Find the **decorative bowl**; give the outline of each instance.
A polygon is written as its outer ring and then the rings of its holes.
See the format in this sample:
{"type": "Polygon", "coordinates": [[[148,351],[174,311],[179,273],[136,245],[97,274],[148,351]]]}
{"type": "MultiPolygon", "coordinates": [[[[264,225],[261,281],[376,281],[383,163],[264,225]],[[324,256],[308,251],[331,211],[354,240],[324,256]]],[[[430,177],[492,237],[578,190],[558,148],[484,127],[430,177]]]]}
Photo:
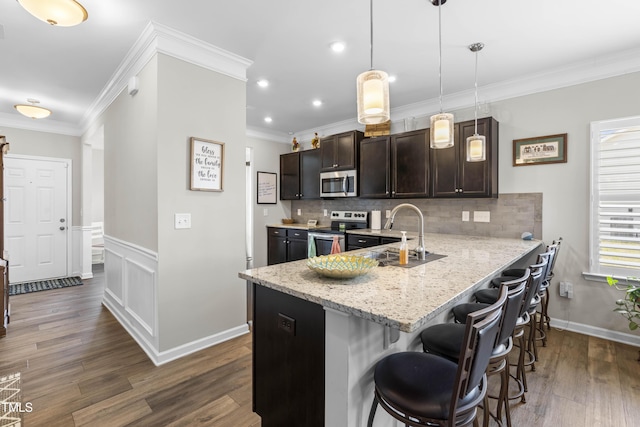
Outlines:
{"type": "Polygon", "coordinates": [[[307,259],[307,266],[312,270],[324,276],[332,278],[351,278],[366,274],[372,269],[378,266],[378,261],[374,259],[361,256],[353,256],[336,254],[334,255],[326,255],[314,257],[307,259]]]}
{"type": "Polygon", "coordinates": [[[283,224],[293,224],[294,222],[294,220],[290,218],[283,218],[282,221],[283,224]]]}

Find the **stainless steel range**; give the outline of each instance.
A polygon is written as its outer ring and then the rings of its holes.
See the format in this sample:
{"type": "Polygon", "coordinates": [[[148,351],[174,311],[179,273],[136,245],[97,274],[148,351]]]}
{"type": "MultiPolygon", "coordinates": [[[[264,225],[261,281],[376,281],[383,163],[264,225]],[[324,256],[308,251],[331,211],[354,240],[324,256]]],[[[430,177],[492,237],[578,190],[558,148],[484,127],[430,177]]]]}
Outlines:
{"type": "Polygon", "coordinates": [[[311,252],[311,245],[315,245],[315,253],[317,256],[330,254],[334,237],[338,237],[341,252],[345,250],[345,238],[347,230],[360,229],[368,228],[368,212],[364,211],[332,211],[330,215],[331,221],[330,227],[321,227],[309,230],[308,239],[309,252],[311,252]]]}

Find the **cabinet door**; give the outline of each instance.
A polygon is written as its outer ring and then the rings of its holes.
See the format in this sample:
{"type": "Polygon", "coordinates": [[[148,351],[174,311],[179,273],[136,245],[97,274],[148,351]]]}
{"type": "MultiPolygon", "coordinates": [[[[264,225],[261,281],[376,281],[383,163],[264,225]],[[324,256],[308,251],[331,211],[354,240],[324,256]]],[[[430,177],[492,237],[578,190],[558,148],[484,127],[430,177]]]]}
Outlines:
{"type": "Polygon", "coordinates": [[[381,198],[390,197],[390,174],[389,170],[390,160],[390,137],[379,137],[377,138],[365,139],[360,142],[360,160],[359,175],[360,197],[375,198],[381,198]]]}
{"type": "Polygon", "coordinates": [[[335,156],[336,164],[338,165],[336,169],[342,170],[349,169],[356,169],[356,132],[349,132],[347,133],[336,135],[336,158],[335,156]]]}
{"type": "Polygon", "coordinates": [[[486,160],[481,162],[466,162],[466,138],[475,134],[475,125],[474,121],[459,123],[460,147],[459,176],[459,191],[458,195],[461,197],[491,197],[493,192],[497,198],[497,160],[493,161],[494,154],[497,155],[497,147],[494,146],[493,139],[493,135],[497,133],[497,129],[492,129],[492,122],[498,123],[491,118],[478,119],[478,134],[486,136],[486,160]],[[496,192],[492,191],[492,186],[496,186],[496,192]]]}
{"type": "Polygon", "coordinates": [[[321,158],[319,149],[313,149],[300,152],[300,199],[320,199],[320,168],[321,158]]]}
{"type": "Polygon", "coordinates": [[[458,173],[457,166],[458,162],[460,141],[457,130],[457,126],[454,126],[454,131],[455,137],[454,142],[454,146],[446,149],[430,149],[432,181],[432,197],[456,197],[458,194],[458,184],[457,179],[458,173]]]}
{"type": "Polygon", "coordinates": [[[287,257],[287,261],[294,261],[304,259],[306,259],[308,254],[308,249],[307,238],[308,234],[307,231],[299,230],[292,229],[287,230],[288,241],[287,248],[288,252],[287,257]]]}
{"type": "Polygon", "coordinates": [[[401,241],[401,238],[389,237],[381,237],[380,240],[380,244],[387,244],[399,242],[401,241]]]}
{"type": "Polygon", "coordinates": [[[325,370],[324,366],[325,350],[325,314],[322,306],[258,285],[253,285],[255,294],[253,333],[253,394],[254,410],[262,417],[262,427],[324,427],[325,387],[325,370]]]}
{"type": "Polygon", "coordinates": [[[270,230],[268,238],[268,265],[279,264],[287,261],[287,239],[284,231],[279,232],[283,236],[274,235],[270,230]]]}
{"type": "Polygon", "coordinates": [[[336,157],[337,144],[336,143],[336,136],[329,136],[321,139],[320,143],[321,157],[321,170],[334,170],[337,166],[335,159],[336,157]]]}
{"type": "Polygon", "coordinates": [[[280,156],[280,200],[294,200],[299,198],[300,190],[300,169],[299,152],[285,154],[280,156]]]}
{"type": "Polygon", "coordinates": [[[391,141],[392,176],[392,197],[427,197],[429,194],[429,152],[428,131],[423,129],[393,136],[391,141]]]}

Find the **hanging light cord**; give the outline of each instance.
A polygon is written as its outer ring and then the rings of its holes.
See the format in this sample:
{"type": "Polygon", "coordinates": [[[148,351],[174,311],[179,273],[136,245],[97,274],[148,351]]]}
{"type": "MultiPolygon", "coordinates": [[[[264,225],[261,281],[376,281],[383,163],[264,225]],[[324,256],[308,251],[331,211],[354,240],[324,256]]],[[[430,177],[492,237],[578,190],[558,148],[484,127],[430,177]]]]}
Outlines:
{"type": "Polygon", "coordinates": [[[440,111],[441,115],[443,113],[442,100],[443,96],[442,73],[442,51],[441,28],[441,10],[442,0],[438,0],[438,4],[439,24],[438,29],[439,27],[439,77],[440,91],[439,95],[440,111]]]}
{"type": "Polygon", "coordinates": [[[373,10],[372,12],[373,6],[373,0],[370,0],[370,70],[373,70],[373,10]]]}
{"type": "Polygon", "coordinates": [[[476,49],[475,52],[475,104],[474,108],[475,116],[475,126],[474,135],[478,135],[477,127],[478,113],[478,84],[477,80],[478,72],[478,53],[479,49],[476,49]]]}

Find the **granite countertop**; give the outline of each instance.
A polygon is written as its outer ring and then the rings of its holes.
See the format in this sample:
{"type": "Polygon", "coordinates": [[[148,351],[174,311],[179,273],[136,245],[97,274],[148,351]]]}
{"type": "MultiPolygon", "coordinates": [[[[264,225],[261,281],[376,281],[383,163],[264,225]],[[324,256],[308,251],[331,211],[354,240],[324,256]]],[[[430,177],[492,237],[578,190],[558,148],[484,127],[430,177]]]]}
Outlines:
{"type": "Polygon", "coordinates": [[[320,225],[312,227],[309,226],[305,223],[294,223],[292,224],[282,224],[268,225],[265,227],[270,228],[284,228],[293,229],[310,230],[321,227],[320,225]]]}
{"type": "MultiPolygon", "coordinates": [[[[436,316],[462,300],[469,300],[475,288],[486,287],[489,280],[520,259],[542,249],[542,241],[439,234],[425,234],[426,248],[429,252],[447,256],[437,260],[411,268],[388,266],[375,268],[366,275],[351,279],[332,279],[323,277],[308,268],[304,260],[251,269],[239,273],[239,277],[269,288],[343,312],[408,332],[418,330],[436,316]]],[[[366,254],[370,249],[347,252],[350,254],[366,254]]],[[[399,243],[384,246],[398,247],[399,243]]]]}

